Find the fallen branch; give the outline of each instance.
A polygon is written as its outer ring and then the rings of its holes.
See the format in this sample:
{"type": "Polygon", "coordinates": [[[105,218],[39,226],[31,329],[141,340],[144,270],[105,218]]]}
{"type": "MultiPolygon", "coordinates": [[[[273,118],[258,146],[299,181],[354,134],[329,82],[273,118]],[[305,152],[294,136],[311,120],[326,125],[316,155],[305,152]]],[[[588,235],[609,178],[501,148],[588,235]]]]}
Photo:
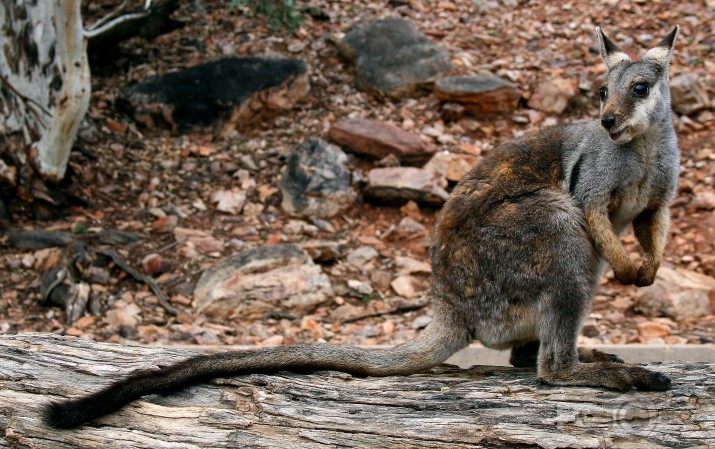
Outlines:
{"type": "Polygon", "coordinates": [[[150,276],[141,273],[132,267],[112,249],[96,249],[95,252],[111,258],[116,265],[136,280],[144,283],[148,286],[158,299],[160,304],[166,311],[168,313],[175,316],[180,312],[171,305],[162,290],[150,276]]]}
{"type": "Polygon", "coordinates": [[[122,410],[76,430],[60,431],[44,426],[38,412],[47,401],[77,396],[98,389],[134,370],[150,368],[181,360],[193,354],[187,351],[105,344],[46,334],[0,335],[0,447],[109,448],[179,447],[184,448],[265,447],[274,448],[379,447],[599,448],[612,447],[647,448],[689,447],[708,448],[715,439],[715,364],[678,362],[649,365],[673,377],[674,389],[666,392],[641,392],[621,393],[591,388],[547,386],[536,380],[534,370],[479,366],[467,370],[443,366],[421,375],[376,378],[359,378],[334,371],[304,375],[286,373],[249,375],[213,381],[166,396],[150,396],[134,402],[122,410]]]}
{"type": "Polygon", "coordinates": [[[53,247],[64,247],[74,242],[82,242],[93,245],[126,245],[134,243],[138,240],[137,234],[130,232],[107,229],[96,233],[75,234],[70,232],[38,230],[26,231],[9,231],[7,237],[7,245],[14,248],[22,250],[34,250],[53,247]]]}

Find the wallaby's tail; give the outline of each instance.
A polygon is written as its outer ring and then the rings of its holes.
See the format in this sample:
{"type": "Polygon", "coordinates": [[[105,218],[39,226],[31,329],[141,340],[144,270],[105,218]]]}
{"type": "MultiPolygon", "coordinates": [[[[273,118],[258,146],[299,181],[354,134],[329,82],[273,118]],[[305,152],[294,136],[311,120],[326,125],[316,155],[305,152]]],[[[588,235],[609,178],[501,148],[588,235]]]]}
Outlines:
{"type": "Polygon", "coordinates": [[[395,348],[371,350],[348,346],[324,345],[295,345],[197,356],[161,369],[141,371],[114,383],[102,390],[84,397],[63,402],[57,402],[47,405],[43,411],[44,421],[51,426],[61,428],[74,428],[88,421],[118,410],[126,404],[145,395],[170,393],[196,383],[218,377],[284,370],[307,371],[321,369],[338,370],[361,375],[382,376],[417,373],[426,370],[443,362],[452,354],[468,344],[468,338],[459,331],[457,326],[441,323],[436,319],[413,340],[395,348]]]}

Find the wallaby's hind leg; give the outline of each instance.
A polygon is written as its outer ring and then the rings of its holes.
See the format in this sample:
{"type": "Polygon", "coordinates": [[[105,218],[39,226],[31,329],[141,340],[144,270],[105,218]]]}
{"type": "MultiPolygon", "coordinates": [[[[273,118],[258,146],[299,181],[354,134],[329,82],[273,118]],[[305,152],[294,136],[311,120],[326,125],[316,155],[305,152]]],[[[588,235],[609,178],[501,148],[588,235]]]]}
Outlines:
{"type": "MultiPolygon", "coordinates": [[[[551,315],[544,319],[552,325],[540,336],[541,344],[539,350],[537,371],[538,377],[547,383],[554,385],[566,385],[604,387],[624,391],[631,390],[635,388],[641,390],[668,390],[671,384],[670,378],[662,373],[654,372],[641,367],[618,363],[598,361],[591,363],[583,363],[579,361],[579,353],[576,343],[580,322],[560,307],[555,307],[551,315]]],[[[571,304],[576,303],[571,297],[571,304]]]]}
{"type": "Polygon", "coordinates": [[[512,366],[520,368],[535,367],[537,366],[538,353],[540,344],[538,340],[534,340],[526,343],[520,346],[515,346],[511,349],[511,353],[509,362],[512,366]]]}
{"type": "MultiPolygon", "coordinates": [[[[516,346],[512,348],[509,362],[512,366],[522,368],[533,367],[537,367],[538,355],[540,341],[531,341],[520,346],[516,346]]],[[[578,347],[578,362],[585,363],[609,362],[616,363],[624,363],[623,359],[614,354],[607,353],[591,348],[578,347]]]]}

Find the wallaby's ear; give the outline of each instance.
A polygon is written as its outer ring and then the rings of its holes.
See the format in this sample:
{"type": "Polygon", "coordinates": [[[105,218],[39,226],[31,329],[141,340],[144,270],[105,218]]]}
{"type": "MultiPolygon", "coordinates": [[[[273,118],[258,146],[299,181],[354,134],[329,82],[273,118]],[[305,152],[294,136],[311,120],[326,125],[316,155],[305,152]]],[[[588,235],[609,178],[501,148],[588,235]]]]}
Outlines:
{"type": "Polygon", "coordinates": [[[608,69],[619,63],[624,61],[631,62],[631,58],[609,39],[607,37],[603,32],[599,26],[596,30],[600,46],[600,53],[608,69]]]}
{"type": "Polygon", "coordinates": [[[656,62],[667,67],[672,55],[675,40],[679,31],[679,26],[676,25],[672,32],[667,36],[655,47],[647,51],[641,59],[642,60],[648,60],[656,62]]]}

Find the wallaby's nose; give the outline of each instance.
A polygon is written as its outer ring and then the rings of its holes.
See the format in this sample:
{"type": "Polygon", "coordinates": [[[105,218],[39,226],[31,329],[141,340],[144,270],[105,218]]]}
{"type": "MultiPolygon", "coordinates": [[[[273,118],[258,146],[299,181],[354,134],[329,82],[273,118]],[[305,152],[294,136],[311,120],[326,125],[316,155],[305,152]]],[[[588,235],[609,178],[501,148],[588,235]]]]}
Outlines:
{"type": "Polygon", "coordinates": [[[609,116],[604,116],[601,120],[602,125],[606,130],[610,130],[615,126],[616,122],[616,117],[612,115],[607,115],[609,116]]]}

